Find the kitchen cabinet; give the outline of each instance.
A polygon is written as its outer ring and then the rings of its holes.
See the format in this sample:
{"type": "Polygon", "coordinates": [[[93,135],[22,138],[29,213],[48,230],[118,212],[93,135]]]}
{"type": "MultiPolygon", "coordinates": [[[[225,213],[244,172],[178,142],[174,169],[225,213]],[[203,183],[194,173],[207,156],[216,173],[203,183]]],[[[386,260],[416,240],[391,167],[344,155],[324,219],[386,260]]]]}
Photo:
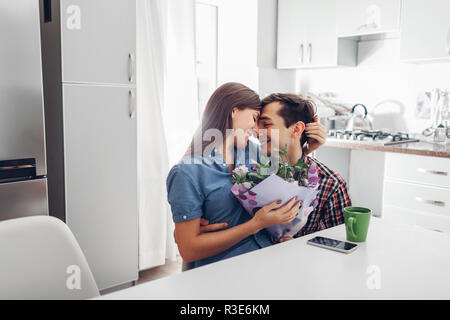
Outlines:
{"type": "Polygon", "coordinates": [[[357,46],[357,42],[349,39],[338,39],[336,29],[336,0],[279,0],[278,5],[277,60],[277,69],[284,69],[308,68],[317,67],[331,67],[341,65],[356,65],[357,46]]]}
{"type": "Polygon", "coordinates": [[[383,196],[383,218],[389,219],[408,224],[412,224],[436,231],[446,232],[450,232],[450,159],[408,155],[402,154],[390,154],[386,154],[385,174],[383,196]],[[410,215],[404,213],[410,211],[410,215]]]}
{"type": "Polygon", "coordinates": [[[129,111],[134,109],[134,89],[123,87],[64,85],[64,106],[66,193],[67,224],[79,242],[87,259],[89,263],[99,287],[103,288],[134,281],[138,276],[138,249],[137,236],[138,232],[137,209],[137,121],[129,111]]]}
{"type": "Polygon", "coordinates": [[[416,62],[434,60],[450,59],[450,21],[449,17],[450,7],[450,1],[446,0],[434,0],[430,1],[416,0],[403,0],[401,31],[401,60],[404,61],[416,62]]]}
{"type": "Polygon", "coordinates": [[[337,30],[338,36],[355,36],[372,34],[377,33],[385,33],[399,31],[400,26],[401,6],[401,0],[339,0],[337,7],[337,30]]]}
{"type": "Polygon", "coordinates": [[[135,83],[135,75],[136,27],[128,22],[135,20],[135,8],[133,1],[113,0],[62,0],[61,5],[61,30],[63,43],[62,50],[62,74],[64,82],[71,82],[121,84],[127,85],[135,83]]]}

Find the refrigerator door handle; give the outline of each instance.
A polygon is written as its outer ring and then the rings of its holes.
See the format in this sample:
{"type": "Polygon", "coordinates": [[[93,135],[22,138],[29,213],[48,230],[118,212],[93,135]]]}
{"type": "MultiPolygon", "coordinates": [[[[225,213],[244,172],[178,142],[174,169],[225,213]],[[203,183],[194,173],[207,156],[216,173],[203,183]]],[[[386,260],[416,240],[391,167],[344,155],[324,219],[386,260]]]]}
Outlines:
{"type": "Polygon", "coordinates": [[[450,53],[450,27],[447,32],[447,51],[449,55],[450,53]]]}
{"type": "Polygon", "coordinates": [[[135,76],[135,62],[134,55],[131,53],[129,53],[128,62],[129,60],[129,82],[132,83],[134,82],[135,76]]]}
{"type": "Polygon", "coordinates": [[[134,92],[131,88],[129,91],[129,115],[131,120],[135,119],[136,115],[136,100],[134,92]]]}

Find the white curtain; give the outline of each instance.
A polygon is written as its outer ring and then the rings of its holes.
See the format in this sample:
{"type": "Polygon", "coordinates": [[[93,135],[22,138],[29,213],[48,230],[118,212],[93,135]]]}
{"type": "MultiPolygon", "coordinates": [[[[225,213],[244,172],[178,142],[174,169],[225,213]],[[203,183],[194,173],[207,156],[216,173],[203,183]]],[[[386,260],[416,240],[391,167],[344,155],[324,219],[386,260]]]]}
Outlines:
{"type": "Polygon", "coordinates": [[[198,98],[198,93],[196,69],[196,49],[195,26],[195,0],[166,0],[168,8],[168,26],[167,43],[168,73],[166,91],[167,101],[164,113],[164,119],[167,131],[167,139],[169,147],[169,159],[171,165],[177,163],[186,151],[191,141],[193,135],[199,123],[198,98]]]}
{"type": "Polygon", "coordinates": [[[171,164],[178,161],[188,144],[185,136],[192,134],[197,124],[197,97],[195,69],[195,57],[194,0],[137,0],[137,43],[138,135],[138,174],[139,206],[139,269],[144,270],[164,264],[166,259],[175,260],[177,252],[173,237],[174,227],[167,198],[166,179],[171,164]]]}

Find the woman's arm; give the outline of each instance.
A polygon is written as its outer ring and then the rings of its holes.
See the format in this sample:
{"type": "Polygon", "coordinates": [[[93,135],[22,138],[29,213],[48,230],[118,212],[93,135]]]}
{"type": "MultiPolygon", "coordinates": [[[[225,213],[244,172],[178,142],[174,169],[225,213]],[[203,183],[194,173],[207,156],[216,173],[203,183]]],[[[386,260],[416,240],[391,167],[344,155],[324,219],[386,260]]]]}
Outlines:
{"type": "Polygon", "coordinates": [[[307,154],[310,154],[322,146],[326,143],[327,135],[327,131],[326,127],[319,123],[319,121],[318,117],[315,117],[313,123],[306,124],[306,128],[305,133],[308,138],[308,147],[307,154]]]}
{"type": "Polygon", "coordinates": [[[273,225],[284,224],[291,222],[297,215],[302,202],[296,203],[296,197],[287,204],[281,208],[275,210],[281,203],[275,202],[259,210],[252,219],[242,224],[226,230],[212,233],[201,233],[200,226],[200,218],[185,222],[175,223],[175,233],[179,250],[182,257],[185,262],[192,262],[214,256],[230,248],[237,243],[251,235],[255,234],[263,229],[273,225]]]}

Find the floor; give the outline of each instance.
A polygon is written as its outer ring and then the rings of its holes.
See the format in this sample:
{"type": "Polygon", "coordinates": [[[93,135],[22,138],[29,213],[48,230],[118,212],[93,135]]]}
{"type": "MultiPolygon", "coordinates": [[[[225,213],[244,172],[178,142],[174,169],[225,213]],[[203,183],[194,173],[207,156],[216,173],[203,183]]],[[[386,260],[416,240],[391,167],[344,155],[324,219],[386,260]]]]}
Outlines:
{"type": "Polygon", "coordinates": [[[181,272],[182,264],[182,260],[179,256],[176,261],[171,261],[167,260],[165,265],[146,270],[139,273],[139,277],[138,284],[140,284],[155,280],[173,275],[181,272]]]}

